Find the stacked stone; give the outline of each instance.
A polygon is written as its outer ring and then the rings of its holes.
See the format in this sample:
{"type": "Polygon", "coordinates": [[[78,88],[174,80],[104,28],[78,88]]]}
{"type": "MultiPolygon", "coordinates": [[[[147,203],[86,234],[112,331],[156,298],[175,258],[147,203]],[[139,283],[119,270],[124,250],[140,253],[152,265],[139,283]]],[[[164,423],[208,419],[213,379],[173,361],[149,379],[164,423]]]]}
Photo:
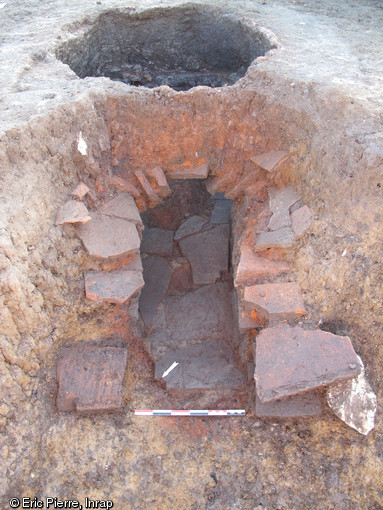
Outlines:
{"type": "Polygon", "coordinates": [[[118,176],[111,176],[104,174],[104,176],[110,185],[122,191],[128,192],[134,199],[140,212],[144,211],[149,207],[154,207],[160,204],[164,198],[170,196],[171,192],[164,172],[160,166],[143,170],[139,169],[126,172],[126,178],[118,176]]]}
{"type": "Polygon", "coordinates": [[[234,283],[237,289],[240,330],[260,329],[267,325],[256,337],[254,352],[255,361],[256,415],[262,417],[296,417],[317,415],[322,412],[321,388],[326,388],[327,402],[340,418],[361,433],[366,434],[373,428],[376,398],[365,378],[363,364],[354,351],[350,339],[319,330],[304,329],[302,322],[297,327],[297,323],[306,313],[298,281],[290,281],[288,259],[295,240],[310,228],[313,216],[309,208],[301,205],[299,197],[292,186],[281,189],[272,188],[268,190],[269,199],[264,217],[270,217],[265,229],[260,227],[255,243],[241,245],[234,283]],[[274,281],[280,277],[283,281],[274,281]]]}
{"type": "MultiPolygon", "coordinates": [[[[155,375],[159,379],[176,360],[178,366],[166,377],[167,388],[180,389],[239,388],[245,381],[244,375],[236,366],[230,341],[235,337],[232,318],[231,291],[225,277],[228,273],[231,202],[225,196],[234,198],[249,185],[252,192],[264,188],[266,180],[251,184],[254,175],[246,176],[231,189],[214,195],[214,207],[210,217],[193,216],[186,218],[175,232],[154,228],[144,230],[136,202],[143,209],[155,206],[171,193],[164,172],[158,167],[146,172],[134,171],[137,186],[118,177],[110,178],[113,184],[125,190],[95,212],[89,212],[81,200],[90,190],[81,182],[72,193],[73,198],[60,207],[55,225],[72,223],[90,256],[109,261],[117,261],[117,269],[106,271],[88,271],[85,276],[86,298],[113,303],[129,303],[129,313],[138,319],[138,301],[141,288],[140,312],[149,332],[145,340],[155,362],[155,375]],[[141,250],[144,255],[143,265],[139,253],[142,236],[141,250]]],[[[289,267],[294,241],[309,229],[313,216],[309,208],[301,205],[300,198],[290,185],[282,189],[268,188],[269,202],[259,216],[255,240],[251,237],[240,244],[234,283],[237,291],[239,325],[240,331],[263,329],[257,336],[254,349],[256,394],[255,409],[259,417],[296,417],[317,415],[322,412],[321,388],[326,388],[326,401],[339,418],[364,435],[374,427],[376,397],[366,379],[362,361],[355,353],[349,338],[303,327],[302,319],[306,312],[298,282],[289,277],[289,267]]],[[[63,350],[57,369],[59,388],[57,403],[59,409],[86,412],[117,410],[121,407],[123,391],[122,384],[127,358],[126,348],[88,346],[63,350]]],[[[288,155],[274,151],[252,159],[262,172],[272,172],[288,155]]],[[[170,178],[207,178],[209,168],[205,165],[186,173],[174,171],[170,178]]]]}
{"type": "MultiPolygon", "coordinates": [[[[142,264],[139,252],[143,226],[138,209],[132,196],[124,191],[101,207],[97,212],[89,212],[84,203],[80,201],[90,190],[84,183],[80,183],[71,194],[76,200],[69,200],[59,209],[56,220],[56,225],[72,223],[91,259],[101,261],[105,269],[85,272],[85,297],[94,301],[118,304],[126,302],[128,314],[138,320],[138,300],[140,291],[144,285],[142,264]],[[107,270],[108,265],[116,269],[107,270]]],[[[124,390],[122,385],[127,362],[127,348],[107,347],[94,345],[69,348],[62,350],[57,366],[57,379],[59,387],[57,398],[58,409],[64,411],[75,411],[79,413],[114,411],[121,408],[124,390]]]]}
{"type": "Polygon", "coordinates": [[[290,209],[299,202],[300,198],[291,186],[279,190],[275,189],[269,189],[269,204],[265,204],[265,216],[269,215],[270,219],[264,229],[262,223],[258,228],[256,241],[253,245],[244,243],[240,246],[239,259],[236,269],[234,282],[238,294],[239,322],[241,330],[262,326],[267,322],[272,325],[281,320],[293,320],[302,316],[305,312],[299,284],[294,281],[274,281],[281,275],[285,275],[290,269],[287,259],[293,245],[292,222],[290,209]]]}

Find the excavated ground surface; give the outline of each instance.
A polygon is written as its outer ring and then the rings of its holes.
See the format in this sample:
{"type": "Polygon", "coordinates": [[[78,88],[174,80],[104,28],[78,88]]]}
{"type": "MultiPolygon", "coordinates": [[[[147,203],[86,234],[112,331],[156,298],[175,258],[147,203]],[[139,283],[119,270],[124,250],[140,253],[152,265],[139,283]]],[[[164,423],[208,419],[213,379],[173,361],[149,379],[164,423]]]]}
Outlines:
{"type": "MultiPolygon", "coordinates": [[[[137,8],[133,2],[84,0],[78,7],[68,0],[16,1],[0,3],[1,48],[0,155],[0,301],[1,455],[0,487],[2,508],[7,508],[10,497],[57,497],[61,499],[113,499],[115,508],[249,509],[383,509],[383,424],[382,420],[383,382],[381,329],[382,263],[382,88],[383,10],[379,1],[304,2],[283,0],[227,2],[227,10],[250,17],[276,34],[280,48],[271,52],[236,85],[219,91],[200,89],[176,95],[169,89],[153,90],[127,89],[125,85],[102,78],[80,79],[54,57],[55,45],[82,33],[102,11],[115,7],[137,8]],[[319,418],[285,421],[257,419],[250,404],[255,395],[251,386],[231,404],[248,409],[246,418],[163,418],[133,417],[133,408],[191,407],[194,398],[178,400],[153,380],[153,365],[133,324],[126,321],[125,305],[95,304],[84,299],[83,274],[90,262],[72,227],[54,228],[55,212],[81,178],[96,190],[88,205],[94,208],[113,192],[100,177],[100,169],[109,166],[123,175],[128,150],[133,168],[156,164],[172,169],[182,155],[189,164],[196,152],[218,175],[220,167],[228,171],[236,162],[274,148],[291,151],[292,163],[279,177],[280,183],[291,181],[314,212],[316,218],[310,233],[299,241],[293,266],[313,324],[339,334],[348,333],[362,359],[379,403],[375,430],[365,437],[348,428],[327,411],[319,418]],[[120,414],[86,417],[56,412],[55,360],[61,346],[100,342],[104,345],[129,346],[124,412],[120,414]],[[80,130],[88,142],[88,159],[81,158],[76,150],[80,130]]],[[[159,6],[155,1],[142,0],[138,8],[159,6]]],[[[246,203],[236,205],[246,216],[246,203]]]]}

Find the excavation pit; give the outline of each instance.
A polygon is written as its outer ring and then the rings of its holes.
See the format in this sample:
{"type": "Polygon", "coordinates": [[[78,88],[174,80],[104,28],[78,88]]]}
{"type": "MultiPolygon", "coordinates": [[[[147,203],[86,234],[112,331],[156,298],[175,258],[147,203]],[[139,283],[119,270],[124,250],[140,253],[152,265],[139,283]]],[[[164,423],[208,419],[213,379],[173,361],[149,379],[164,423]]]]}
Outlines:
{"type": "Polygon", "coordinates": [[[232,84],[245,75],[247,69],[253,60],[275,47],[264,30],[253,23],[224,13],[212,7],[187,5],[186,7],[153,9],[134,14],[117,11],[110,11],[100,15],[90,30],[81,37],[68,41],[56,49],[56,56],[73,70],[80,78],[91,77],[106,77],[135,86],[155,87],[165,85],[179,91],[198,86],[219,87],[232,84]]]}
{"type": "Polygon", "coordinates": [[[238,393],[247,380],[243,365],[239,363],[237,351],[239,338],[236,315],[233,309],[235,298],[230,260],[230,234],[232,201],[218,194],[209,195],[202,179],[168,182],[172,194],[158,206],[143,213],[144,228],[141,249],[145,286],[141,292],[139,309],[144,323],[143,341],[155,364],[155,378],[165,384],[168,390],[214,390],[215,403],[231,389],[238,393]],[[178,365],[165,379],[161,376],[176,359],[178,365]]]}

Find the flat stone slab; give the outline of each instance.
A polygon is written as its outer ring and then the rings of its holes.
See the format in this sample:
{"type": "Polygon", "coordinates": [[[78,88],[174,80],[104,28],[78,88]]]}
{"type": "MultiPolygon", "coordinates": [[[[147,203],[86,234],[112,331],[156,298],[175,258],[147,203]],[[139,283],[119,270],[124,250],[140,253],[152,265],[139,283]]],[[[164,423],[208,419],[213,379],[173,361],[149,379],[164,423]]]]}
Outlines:
{"type": "Polygon", "coordinates": [[[85,205],[81,202],[69,200],[60,207],[56,216],[55,225],[61,225],[71,223],[86,223],[90,221],[91,217],[88,210],[85,205]]]}
{"type": "Polygon", "coordinates": [[[358,360],[361,367],[361,372],[357,377],[331,385],[327,388],[326,397],[329,406],[340,419],[363,435],[367,435],[374,427],[374,420],[377,407],[377,398],[366,378],[363,363],[358,355],[358,360]]]}
{"type": "Polygon", "coordinates": [[[171,195],[171,191],[169,186],[165,175],[161,167],[158,166],[145,171],[148,178],[152,180],[152,187],[154,182],[154,188],[157,193],[161,198],[165,198],[171,195]]]}
{"type": "Polygon", "coordinates": [[[120,269],[108,272],[102,271],[90,271],[85,274],[85,289],[86,297],[94,301],[101,301],[113,303],[122,303],[129,299],[139,291],[145,285],[141,271],[133,270],[120,269]]]}
{"type": "Polygon", "coordinates": [[[192,275],[190,263],[185,263],[174,268],[172,274],[168,290],[168,295],[174,295],[185,294],[193,289],[192,275]]]}
{"type": "Polygon", "coordinates": [[[211,340],[226,340],[231,341],[234,335],[234,323],[232,301],[232,286],[226,282],[219,282],[215,284],[204,286],[180,296],[166,296],[162,305],[158,308],[156,316],[152,323],[154,329],[148,334],[147,343],[151,356],[156,360],[160,359],[163,355],[170,351],[211,340]]]}
{"type": "Polygon", "coordinates": [[[291,214],[292,227],[295,235],[299,236],[309,229],[312,223],[313,219],[313,215],[310,209],[307,205],[305,205],[298,209],[291,214]]]}
{"type": "Polygon", "coordinates": [[[238,197],[243,194],[247,194],[251,189],[251,195],[256,196],[261,190],[264,187],[268,184],[268,181],[264,178],[259,170],[247,172],[240,177],[233,176],[233,181],[229,185],[225,192],[225,197],[228,199],[234,199],[238,197]]]}
{"type": "Polygon", "coordinates": [[[168,179],[203,179],[207,178],[209,171],[208,164],[203,165],[189,169],[181,168],[177,169],[167,170],[166,173],[168,179]]]}
{"type": "Polygon", "coordinates": [[[287,186],[281,189],[274,189],[272,188],[268,190],[269,196],[270,206],[271,212],[276,212],[279,210],[289,210],[301,197],[293,186],[287,186]]]}
{"type": "Polygon", "coordinates": [[[304,305],[299,284],[295,282],[286,282],[282,283],[278,283],[255,285],[244,288],[244,302],[249,306],[260,312],[270,319],[293,319],[305,313],[304,305]]]}
{"type": "Polygon", "coordinates": [[[269,190],[270,204],[270,209],[273,214],[268,225],[268,229],[274,231],[291,225],[290,212],[290,207],[296,203],[300,198],[295,189],[291,186],[288,186],[280,190],[269,190]]]}
{"type": "Polygon", "coordinates": [[[138,198],[140,197],[140,191],[130,182],[123,178],[116,175],[112,175],[114,176],[106,176],[107,179],[110,184],[123,191],[125,191],[132,195],[133,197],[138,198]]]}
{"type": "Polygon", "coordinates": [[[165,295],[168,288],[171,277],[171,267],[167,260],[161,257],[155,256],[150,256],[142,259],[143,269],[143,275],[145,284],[141,292],[139,303],[139,308],[143,321],[148,325],[152,320],[155,314],[156,309],[165,295]]]}
{"type": "Polygon", "coordinates": [[[122,399],[125,389],[122,384],[127,362],[127,349],[112,347],[76,347],[64,349],[57,364],[57,379],[58,385],[57,406],[60,411],[76,411],[80,413],[86,413],[119,410],[122,406],[122,399]]]}
{"type": "Polygon", "coordinates": [[[236,286],[247,286],[255,284],[257,280],[261,277],[269,275],[277,275],[289,271],[290,267],[284,260],[273,260],[254,252],[251,246],[243,245],[240,249],[240,258],[239,263],[236,269],[234,284],[236,286]]]}
{"type": "Polygon", "coordinates": [[[151,206],[159,205],[162,201],[162,199],[152,187],[142,170],[135,170],[134,173],[148,199],[151,206]]]}
{"type": "Polygon", "coordinates": [[[173,244],[174,232],[157,228],[144,228],[143,235],[141,245],[141,253],[144,253],[152,255],[169,256],[172,254],[173,248],[173,244]]]}
{"type": "Polygon", "coordinates": [[[254,156],[251,160],[260,167],[266,171],[271,172],[277,168],[281,164],[287,160],[290,154],[283,151],[274,150],[260,155],[254,156]]]}
{"type": "Polygon", "coordinates": [[[289,227],[285,227],[274,231],[265,232],[261,232],[257,239],[256,243],[254,247],[254,251],[260,251],[272,248],[287,249],[291,248],[293,246],[293,242],[291,234],[291,231],[289,227]]]}
{"type": "Polygon", "coordinates": [[[246,377],[237,367],[235,363],[232,350],[226,342],[219,340],[214,341],[208,341],[182,349],[175,350],[168,353],[155,364],[155,379],[161,379],[165,382],[168,389],[190,389],[237,388],[246,383],[246,377]],[[162,378],[163,373],[171,366],[174,361],[179,363],[166,377],[162,378]]]}
{"type": "Polygon", "coordinates": [[[71,193],[72,196],[81,200],[90,190],[89,188],[84,182],[80,182],[74,189],[71,193]]]}
{"type": "Polygon", "coordinates": [[[91,213],[91,221],[85,224],[76,226],[76,232],[89,254],[96,257],[105,258],[117,257],[124,255],[138,253],[140,246],[140,239],[135,224],[126,220],[96,213],[91,213]]]}
{"type": "Polygon", "coordinates": [[[140,271],[141,273],[143,272],[143,268],[142,261],[140,254],[136,254],[134,258],[121,268],[121,269],[135,271],[140,271]]]}
{"type": "Polygon", "coordinates": [[[208,222],[206,219],[199,216],[191,216],[184,221],[180,226],[176,232],[174,238],[177,241],[182,239],[202,230],[202,229],[208,222]]]}
{"type": "Polygon", "coordinates": [[[215,200],[215,202],[211,217],[210,223],[215,224],[221,224],[230,223],[231,219],[231,213],[233,204],[232,200],[225,199],[215,200]]]}
{"type": "Polygon", "coordinates": [[[233,324],[232,295],[230,285],[225,282],[220,282],[215,284],[204,286],[182,296],[167,297],[164,302],[166,325],[170,337],[180,345],[181,342],[187,343],[192,342],[196,343],[208,339],[212,340],[221,339],[232,339],[233,324]]]}
{"type": "Polygon", "coordinates": [[[191,263],[193,276],[193,283],[196,285],[203,285],[213,283],[219,279],[222,272],[228,271],[229,261],[229,225],[218,225],[206,231],[195,234],[179,242],[182,253],[191,263]]]}
{"type": "Polygon", "coordinates": [[[361,372],[359,361],[354,351],[349,337],[336,335],[319,330],[305,330],[299,327],[291,327],[286,324],[280,324],[274,327],[262,330],[256,339],[255,356],[256,361],[255,378],[258,396],[262,402],[272,401],[318,388],[326,385],[355,377],[361,372]]]}
{"type": "Polygon", "coordinates": [[[138,227],[142,230],[143,225],[138,209],[134,200],[132,196],[126,192],[124,193],[120,193],[113,199],[100,208],[99,212],[105,215],[111,216],[124,219],[132,222],[138,227]]]}
{"type": "Polygon", "coordinates": [[[301,417],[316,416],[321,414],[323,410],[323,404],[319,391],[310,391],[298,395],[269,402],[261,402],[257,394],[256,393],[255,406],[255,414],[259,417],[282,418],[296,418],[301,417]]]}

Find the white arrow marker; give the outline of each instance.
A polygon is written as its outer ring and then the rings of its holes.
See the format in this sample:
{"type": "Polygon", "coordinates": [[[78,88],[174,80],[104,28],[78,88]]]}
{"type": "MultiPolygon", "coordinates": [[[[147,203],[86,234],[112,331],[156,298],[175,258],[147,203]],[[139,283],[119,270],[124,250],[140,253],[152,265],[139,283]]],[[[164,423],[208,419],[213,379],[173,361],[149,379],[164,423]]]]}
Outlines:
{"type": "Polygon", "coordinates": [[[177,362],[175,362],[163,373],[162,378],[166,377],[179,363],[177,362]]]}

